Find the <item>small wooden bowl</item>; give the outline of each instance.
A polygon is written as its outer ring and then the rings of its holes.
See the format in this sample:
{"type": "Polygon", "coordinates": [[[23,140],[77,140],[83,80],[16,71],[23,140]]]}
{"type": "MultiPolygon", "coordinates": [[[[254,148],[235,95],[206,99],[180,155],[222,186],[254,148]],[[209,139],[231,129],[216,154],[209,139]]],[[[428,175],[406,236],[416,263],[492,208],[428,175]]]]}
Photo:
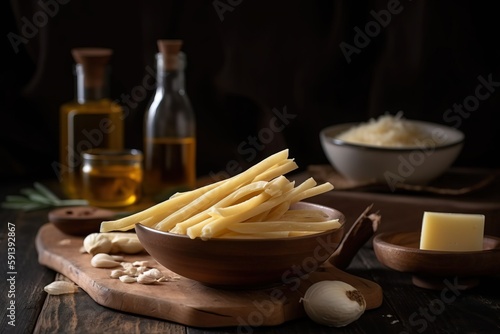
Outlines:
{"type": "Polygon", "coordinates": [[[291,209],[319,209],[327,213],[330,218],[338,218],[342,224],[340,228],[306,236],[285,238],[261,239],[234,239],[226,238],[203,240],[199,238],[192,239],[185,235],[164,232],[138,224],[135,227],[138,238],[148,253],[159,263],[170,270],[184,277],[195,280],[205,285],[224,288],[235,289],[259,288],[273,285],[289,281],[293,278],[314,271],[333,254],[341,242],[344,232],[345,217],[342,213],[334,209],[316,204],[302,202],[294,205],[291,209]]]}
{"type": "Polygon", "coordinates": [[[476,286],[479,282],[479,277],[500,273],[500,238],[485,235],[483,243],[483,251],[460,252],[423,250],[419,249],[421,232],[387,232],[376,235],[373,240],[373,246],[376,256],[380,262],[391,269],[412,274],[412,282],[417,286],[430,289],[441,289],[450,283],[463,290],[476,286]]]}
{"type": "Polygon", "coordinates": [[[86,236],[91,233],[99,232],[101,222],[105,220],[110,220],[114,218],[115,214],[113,211],[89,206],[76,206],[74,207],[67,207],[51,210],[48,215],[49,222],[53,223],[59,230],[68,235],[81,236],[86,236]]]}

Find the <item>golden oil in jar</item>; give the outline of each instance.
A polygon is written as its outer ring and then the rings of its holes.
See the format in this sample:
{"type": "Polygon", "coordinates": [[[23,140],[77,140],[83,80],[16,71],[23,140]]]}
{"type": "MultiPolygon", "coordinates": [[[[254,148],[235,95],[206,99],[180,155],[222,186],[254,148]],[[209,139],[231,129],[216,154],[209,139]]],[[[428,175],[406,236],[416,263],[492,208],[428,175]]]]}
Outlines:
{"type": "Polygon", "coordinates": [[[83,161],[82,170],[82,190],[83,198],[87,200],[90,205],[101,207],[121,207],[131,205],[136,203],[141,199],[142,193],[143,171],[142,165],[143,157],[142,152],[134,149],[128,150],[92,149],[82,152],[83,161]]]}

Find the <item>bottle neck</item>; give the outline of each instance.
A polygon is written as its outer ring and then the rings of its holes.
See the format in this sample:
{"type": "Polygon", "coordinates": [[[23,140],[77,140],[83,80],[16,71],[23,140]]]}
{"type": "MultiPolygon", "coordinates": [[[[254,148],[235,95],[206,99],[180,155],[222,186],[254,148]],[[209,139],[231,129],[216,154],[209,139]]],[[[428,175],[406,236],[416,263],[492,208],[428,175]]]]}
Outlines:
{"type": "Polygon", "coordinates": [[[97,101],[109,97],[107,71],[91,71],[87,70],[80,64],[75,64],[76,86],[76,98],[79,103],[84,103],[90,101],[97,101]]]}
{"type": "Polygon", "coordinates": [[[157,89],[167,92],[179,92],[183,93],[185,89],[185,80],[184,69],[185,63],[184,59],[181,55],[177,60],[174,66],[166,66],[163,56],[159,52],[156,56],[157,64],[157,89]]]}
{"type": "Polygon", "coordinates": [[[184,92],[185,86],[184,77],[184,73],[181,71],[162,71],[157,73],[157,78],[158,88],[163,90],[166,92],[180,92],[180,91],[184,92]]]}

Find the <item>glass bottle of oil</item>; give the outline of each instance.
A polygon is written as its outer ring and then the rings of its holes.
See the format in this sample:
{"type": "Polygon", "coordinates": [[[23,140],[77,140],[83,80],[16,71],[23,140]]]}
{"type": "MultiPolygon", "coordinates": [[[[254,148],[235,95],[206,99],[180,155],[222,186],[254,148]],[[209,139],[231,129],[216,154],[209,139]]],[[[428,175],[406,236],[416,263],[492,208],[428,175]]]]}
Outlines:
{"type": "Polygon", "coordinates": [[[53,166],[62,184],[64,194],[70,198],[82,198],[81,185],[82,151],[94,148],[123,149],[123,108],[109,98],[108,85],[108,64],[113,50],[105,48],[74,48],[71,53],[75,61],[76,91],[75,100],[62,105],[60,109],[60,160],[58,166],[53,166]]]}
{"type": "Polygon", "coordinates": [[[146,111],[144,123],[144,178],[143,187],[145,197],[155,201],[165,200],[174,193],[194,189],[196,180],[196,123],[190,100],[185,90],[184,72],[186,64],[185,54],[181,50],[183,40],[158,40],[158,47],[159,51],[156,55],[157,86],[156,91],[146,111]]]}

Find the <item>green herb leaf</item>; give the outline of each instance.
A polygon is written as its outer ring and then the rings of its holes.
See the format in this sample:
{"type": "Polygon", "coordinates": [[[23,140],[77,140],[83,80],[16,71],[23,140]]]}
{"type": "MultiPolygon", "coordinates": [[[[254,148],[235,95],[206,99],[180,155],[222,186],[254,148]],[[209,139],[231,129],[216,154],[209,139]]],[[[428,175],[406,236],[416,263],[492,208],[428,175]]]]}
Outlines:
{"type": "Polygon", "coordinates": [[[84,206],[88,205],[88,201],[83,199],[61,199],[41,183],[35,182],[33,188],[24,188],[19,191],[25,196],[15,195],[10,195],[6,196],[5,201],[1,203],[1,207],[7,209],[13,209],[26,211],[30,211],[43,209],[53,207],[76,206],[84,206]]]}

